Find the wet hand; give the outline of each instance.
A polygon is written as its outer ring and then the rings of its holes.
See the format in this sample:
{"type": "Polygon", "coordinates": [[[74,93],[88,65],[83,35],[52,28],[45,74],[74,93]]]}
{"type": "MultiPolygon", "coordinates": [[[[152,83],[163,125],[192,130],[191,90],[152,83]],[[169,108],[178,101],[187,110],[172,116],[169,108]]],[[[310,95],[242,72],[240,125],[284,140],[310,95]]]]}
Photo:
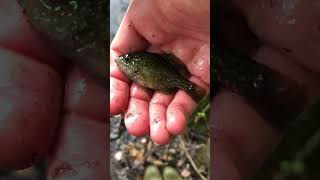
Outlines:
{"type": "Polygon", "coordinates": [[[190,80],[206,89],[209,89],[210,79],[210,9],[208,0],[202,0],[196,3],[189,1],[178,0],[172,1],[145,1],[132,1],[116,35],[111,45],[110,82],[110,109],[112,116],[125,111],[125,123],[129,133],[135,136],[144,136],[149,134],[155,143],[160,144],[169,144],[171,137],[182,133],[185,127],[187,119],[195,108],[196,104],[191,97],[181,90],[173,95],[169,95],[159,92],[151,92],[128,80],[126,76],[121,73],[114,61],[121,55],[134,51],[141,50],[156,52],[172,53],[184,62],[192,76],[190,80]]]}

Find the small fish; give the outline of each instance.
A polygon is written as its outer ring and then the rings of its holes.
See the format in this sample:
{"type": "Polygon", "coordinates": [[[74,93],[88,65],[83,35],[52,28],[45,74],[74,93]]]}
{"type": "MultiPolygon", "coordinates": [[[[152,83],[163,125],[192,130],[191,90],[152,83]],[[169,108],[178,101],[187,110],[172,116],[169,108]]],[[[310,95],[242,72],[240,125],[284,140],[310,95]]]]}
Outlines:
{"type": "Polygon", "coordinates": [[[277,130],[282,131],[294,120],[297,118],[307,104],[306,92],[303,84],[292,79],[285,74],[274,70],[267,66],[257,62],[248,55],[246,55],[227,47],[221,47],[217,46],[216,45],[212,63],[213,80],[211,84],[214,92],[213,96],[215,96],[219,93],[226,90],[242,96],[247,103],[253,107],[256,111],[260,115],[277,130]]]}
{"type": "Polygon", "coordinates": [[[120,70],[131,80],[144,87],[149,88],[154,90],[158,90],[167,93],[171,93],[176,92],[179,88],[187,93],[197,102],[206,94],[205,90],[199,86],[191,82],[184,77],[176,67],[170,60],[168,55],[162,55],[153,53],[143,52],[133,52],[119,57],[115,62],[116,62],[120,70]]]}

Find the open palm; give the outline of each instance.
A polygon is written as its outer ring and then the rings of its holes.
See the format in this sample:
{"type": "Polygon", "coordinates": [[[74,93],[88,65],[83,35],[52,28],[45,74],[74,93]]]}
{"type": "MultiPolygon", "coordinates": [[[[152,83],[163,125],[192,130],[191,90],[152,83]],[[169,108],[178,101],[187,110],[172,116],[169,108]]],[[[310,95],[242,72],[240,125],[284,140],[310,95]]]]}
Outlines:
{"type": "Polygon", "coordinates": [[[183,132],[188,117],[192,112],[196,105],[192,98],[183,91],[179,91],[174,95],[169,95],[158,92],[151,92],[128,80],[119,70],[114,61],[118,56],[132,51],[143,50],[165,53],[172,53],[180,59],[181,59],[192,75],[190,80],[203,87],[209,90],[210,78],[210,11],[209,0],[203,0],[196,2],[182,0],[166,1],[157,0],[153,1],[142,0],[138,1],[133,0],[130,5],[117,33],[111,45],[110,84],[110,113],[113,115],[125,112],[125,123],[129,133],[135,136],[143,136],[149,133],[154,142],[160,144],[166,144],[170,142],[172,135],[177,135],[183,132]]]}

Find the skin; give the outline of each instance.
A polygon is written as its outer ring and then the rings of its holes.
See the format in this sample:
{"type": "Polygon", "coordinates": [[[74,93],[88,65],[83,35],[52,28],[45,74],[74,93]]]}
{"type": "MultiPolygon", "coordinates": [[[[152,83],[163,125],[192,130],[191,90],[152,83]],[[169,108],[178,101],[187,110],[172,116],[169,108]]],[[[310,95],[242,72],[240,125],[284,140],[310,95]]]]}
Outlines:
{"type": "Polygon", "coordinates": [[[153,1],[142,0],[142,1],[133,0],[110,47],[111,58],[110,85],[110,113],[113,115],[125,112],[125,122],[128,132],[135,136],[144,136],[149,134],[154,142],[158,144],[168,144],[173,135],[177,135],[182,133],[185,127],[186,122],[196,105],[192,98],[183,91],[179,91],[174,95],[167,95],[160,92],[150,93],[136,84],[129,81],[120,71],[114,61],[121,55],[134,51],[146,49],[153,52],[159,52],[172,53],[184,62],[192,76],[190,80],[206,89],[209,89],[210,79],[210,17],[209,0],[204,0],[198,1],[196,5],[191,1],[180,0],[168,1],[159,0],[153,1]]]}
{"type": "MultiPolygon", "coordinates": [[[[306,100],[311,103],[319,96],[320,78],[319,80],[320,66],[320,55],[319,51],[320,35],[319,27],[320,23],[319,18],[320,13],[319,8],[313,1],[285,1],[292,4],[296,8],[288,9],[280,8],[285,0],[280,0],[272,1],[274,8],[270,8],[270,0],[233,0],[229,2],[232,2],[238,10],[234,9],[234,12],[238,12],[240,16],[235,17],[235,21],[224,22],[225,28],[229,28],[230,32],[230,43],[239,48],[242,47],[236,42],[245,42],[240,44],[244,44],[249,40],[244,38],[248,32],[242,29],[236,22],[247,22],[250,28],[262,42],[261,46],[252,55],[258,62],[264,64],[274,70],[284,73],[293,79],[298,82],[302,82],[307,93],[306,100]],[[279,24],[279,17],[285,17],[284,15],[290,13],[289,18],[282,18],[279,24]],[[234,32],[238,36],[231,36],[234,32]],[[262,4],[267,8],[261,8],[262,4]],[[290,21],[292,18],[296,19],[294,24],[294,20],[290,21]]],[[[236,95],[229,92],[223,92],[214,97],[211,112],[213,121],[212,135],[213,165],[213,179],[226,180],[230,179],[237,180],[249,179],[253,175],[264,160],[270,153],[275,144],[278,143],[282,135],[281,133],[277,133],[257,114],[253,108],[246,104],[242,97],[236,95]]]]}
{"type": "Polygon", "coordinates": [[[4,0],[0,2],[0,57],[1,61],[0,96],[1,107],[0,116],[0,147],[7,147],[0,150],[0,169],[18,169],[32,165],[36,159],[45,158],[48,163],[47,179],[90,179],[94,180],[107,179],[106,169],[109,169],[108,157],[109,151],[107,147],[109,133],[106,121],[107,114],[106,110],[107,104],[106,100],[107,92],[92,78],[72,64],[65,66],[66,61],[53,52],[49,45],[32,28],[24,16],[16,1],[4,0]]]}

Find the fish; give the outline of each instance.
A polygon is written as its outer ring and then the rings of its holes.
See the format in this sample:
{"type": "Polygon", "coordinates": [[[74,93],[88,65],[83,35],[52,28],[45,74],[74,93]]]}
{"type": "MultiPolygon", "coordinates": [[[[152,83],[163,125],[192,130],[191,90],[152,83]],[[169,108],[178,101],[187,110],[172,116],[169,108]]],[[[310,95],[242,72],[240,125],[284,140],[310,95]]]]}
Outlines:
{"type": "Polygon", "coordinates": [[[286,129],[291,122],[295,120],[304,109],[308,102],[307,101],[305,88],[303,84],[294,80],[290,77],[282,72],[278,72],[263,64],[260,64],[251,57],[249,55],[243,54],[231,48],[223,46],[215,46],[215,51],[212,58],[212,68],[213,76],[211,85],[214,92],[213,97],[224,91],[228,91],[241,96],[247,104],[254,108],[258,114],[262,116],[274,129],[280,132],[286,129]]]}
{"type": "Polygon", "coordinates": [[[121,56],[115,60],[116,63],[121,72],[125,74],[129,79],[141,86],[147,88],[163,92],[167,94],[171,94],[175,92],[180,89],[184,91],[191,96],[194,101],[198,102],[206,93],[205,89],[190,81],[186,78],[186,74],[181,73],[184,69],[181,66],[182,63],[178,63],[178,58],[169,58],[175,56],[171,54],[159,54],[142,51],[132,52],[121,56]]]}

